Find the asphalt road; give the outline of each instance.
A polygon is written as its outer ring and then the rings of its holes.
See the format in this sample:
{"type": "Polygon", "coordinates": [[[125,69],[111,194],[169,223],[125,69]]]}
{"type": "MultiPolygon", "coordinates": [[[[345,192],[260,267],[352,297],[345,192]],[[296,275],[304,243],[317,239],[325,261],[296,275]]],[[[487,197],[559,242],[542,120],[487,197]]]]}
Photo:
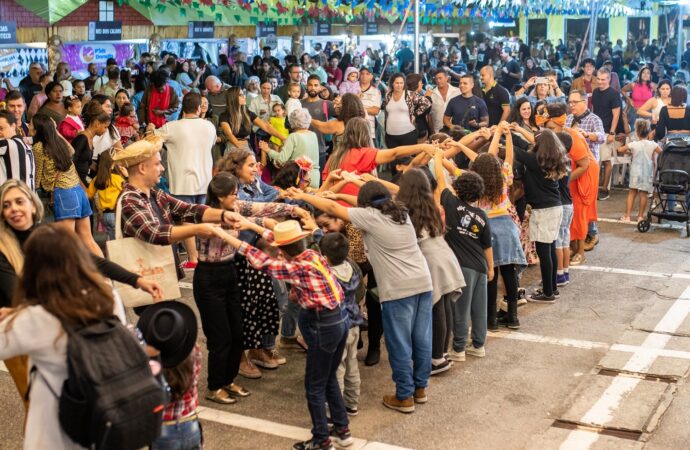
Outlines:
{"type": "MultiPolygon", "coordinates": [[[[486,347],[487,355],[484,359],[470,358],[464,363],[456,363],[451,370],[431,379],[428,404],[417,407],[415,414],[405,415],[383,408],[381,396],[394,391],[386,356],[376,367],[361,366],[362,389],[360,414],[351,419],[351,430],[357,440],[353,448],[478,449],[493,448],[516,449],[557,449],[611,448],[690,449],[689,420],[690,390],[685,384],[690,356],[688,311],[682,301],[690,281],[690,242],[676,229],[653,228],[648,234],[638,233],[633,225],[601,221],[601,242],[587,257],[586,267],[571,270],[571,285],[561,289],[561,297],[555,305],[529,304],[520,308],[520,331],[491,333],[486,347]],[[655,321],[657,312],[660,318],[655,336],[666,336],[670,350],[647,366],[634,366],[634,361],[659,350],[644,350],[653,344],[631,342],[630,331],[645,334],[643,320],[655,321]],[[636,388],[625,391],[611,404],[611,383],[635,381],[636,388]],[[621,371],[616,368],[616,355],[632,359],[621,371]],[[678,318],[675,329],[665,329],[669,319],[678,318]],[[666,312],[672,306],[686,315],[674,312],[666,312]],[[597,415],[603,407],[606,413],[603,419],[597,415]]],[[[303,388],[304,353],[287,351],[288,364],[274,371],[265,371],[261,380],[236,380],[253,394],[234,405],[224,406],[201,400],[206,449],[289,449],[295,440],[308,437],[310,425],[303,388]]],[[[22,407],[8,374],[0,372],[0,449],[21,449],[22,407]]],[[[626,191],[613,191],[611,198],[600,205],[600,217],[611,220],[621,216],[626,191]]],[[[538,267],[531,267],[521,281],[528,291],[537,287],[538,267]]],[[[183,289],[185,301],[193,304],[190,289],[183,289]]]]}

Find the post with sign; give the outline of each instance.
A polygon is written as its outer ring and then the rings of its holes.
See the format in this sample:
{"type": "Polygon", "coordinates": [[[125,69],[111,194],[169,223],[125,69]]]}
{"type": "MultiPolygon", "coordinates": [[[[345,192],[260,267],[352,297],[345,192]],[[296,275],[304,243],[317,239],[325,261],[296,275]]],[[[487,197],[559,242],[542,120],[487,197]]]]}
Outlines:
{"type": "Polygon", "coordinates": [[[16,22],[12,21],[0,21],[0,44],[13,44],[17,42],[16,33],[16,22]]]}
{"type": "Polygon", "coordinates": [[[365,35],[374,35],[379,34],[378,25],[375,21],[373,22],[366,22],[365,25],[365,35]]]}
{"type": "Polygon", "coordinates": [[[191,39],[214,39],[214,22],[210,21],[192,21],[188,23],[188,37],[191,39]]]}
{"type": "Polygon", "coordinates": [[[93,21],[89,22],[88,31],[88,41],[118,41],[122,40],[122,21],[93,21]]]}
{"type": "Polygon", "coordinates": [[[273,49],[277,49],[277,22],[259,22],[257,26],[256,34],[258,39],[263,39],[265,45],[270,47],[273,49]]]}
{"type": "Polygon", "coordinates": [[[332,35],[332,33],[331,24],[326,22],[322,22],[320,23],[316,23],[315,26],[315,35],[318,36],[328,36],[332,35]]]}

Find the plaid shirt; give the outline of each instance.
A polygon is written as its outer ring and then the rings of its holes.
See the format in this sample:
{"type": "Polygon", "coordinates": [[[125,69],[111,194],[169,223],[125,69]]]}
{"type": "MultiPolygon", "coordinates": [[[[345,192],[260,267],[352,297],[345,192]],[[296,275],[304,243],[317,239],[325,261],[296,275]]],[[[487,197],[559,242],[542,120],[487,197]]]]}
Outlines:
{"type": "MultiPolygon", "coordinates": [[[[245,256],[254,268],[265,271],[275,278],[293,285],[297,300],[302,308],[320,311],[324,309],[333,310],[340,304],[344,296],[341,286],[324,258],[314,250],[307,250],[289,261],[274,259],[263,252],[246,243],[242,243],[238,250],[239,253],[245,256]],[[325,270],[320,270],[319,265],[325,270]]],[[[273,238],[272,233],[268,236],[273,238]]]]}
{"type": "MultiPolygon", "coordinates": [[[[600,157],[599,154],[599,145],[605,143],[607,136],[604,130],[602,122],[598,116],[591,112],[577,123],[577,127],[588,133],[595,133],[597,136],[597,141],[586,140],[592,153],[597,160],[598,161],[600,157]]],[[[566,119],[566,127],[571,128],[575,118],[573,114],[569,114],[566,119]]]]}
{"type": "Polygon", "coordinates": [[[171,421],[184,418],[192,414],[196,413],[199,404],[198,397],[198,382],[200,377],[202,361],[202,351],[197,343],[192,351],[194,360],[194,366],[193,381],[190,387],[177,401],[167,404],[163,413],[162,421],[171,421]]]}
{"type": "Polygon", "coordinates": [[[121,196],[123,225],[122,225],[123,236],[136,238],[154,245],[170,245],[173,225],[185,222],[201,223],[205,211],[209,208],[205,205],[194,205],[180,201],[158,189],[150,189],[151,197],[128,183],[125,182],[121,196]],[[151,200],[155,200],[162,215],[162,222],[151,204],[151,200]]]}

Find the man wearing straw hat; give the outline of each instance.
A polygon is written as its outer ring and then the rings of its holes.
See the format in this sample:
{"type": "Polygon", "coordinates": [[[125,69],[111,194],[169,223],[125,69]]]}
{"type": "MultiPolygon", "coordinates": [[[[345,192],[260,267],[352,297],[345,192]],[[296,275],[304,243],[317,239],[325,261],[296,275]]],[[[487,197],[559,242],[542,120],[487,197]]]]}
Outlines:
{"type": "MultiPolygon", "coordinates": [[[[123,236],[135,237],[151,244],[160,245],[171,245],[193,236],[209,237],[214,236],[212,223],[222,223],[234,227],[240,218],[239,214],[202,205],[183,202],[155,187],[158,183],[164,170],[161,160],[160,152],[164,140],[159,136],[152,135],[134,143],[114,155],[113,161],[128,169],[129,179],[124,185],[121,198],[123,236]]],[[[179,279],[185,276],[180,266],[177,254],[175,254],[179,279]]]]}

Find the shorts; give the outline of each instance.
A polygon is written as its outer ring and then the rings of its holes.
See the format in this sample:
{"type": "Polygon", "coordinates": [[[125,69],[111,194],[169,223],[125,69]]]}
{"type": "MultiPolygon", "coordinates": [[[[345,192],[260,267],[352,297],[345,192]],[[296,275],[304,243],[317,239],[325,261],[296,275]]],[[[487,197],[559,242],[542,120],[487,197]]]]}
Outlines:
{"type": "Polygon", "coordinates": [[[495,267],[506,265],[515,264],[519,266],[527,266],[527,261],[520,240],[518,228],[509,215],[502,215],[489,218],[494,266],[495,267]]]}
{"type": "Polygon", "coordinates": [[[563,206],[538,209],[532,209],[529,224],[529,240],[533,242],[547,243],[549,244],[555,242],[558,237],[563,214],[563,206]]]}
{"type": "Polygon", "coordinates": [[[80,185],[67,189],[56,188],[53,192],[53,211],[55,221],[70,219],[80,219],[91,216],[93,213],[88,199],[84,190],[80,185]]]}
{"type": "Polygon", "coordinates": [[[604,162],[614,160],[617,158],[618,154],[617,149],[622,145],[617,141],[615,140],[611,143],[605,143],[600,145],[599,148],[600,158],[600,162],[604,162]]]}
{"type": "Polygon", "coordinates": [[[562,205],[563,213],[559,231],[558,236],[556,240],[556,248],[565,248],[569,247],[570,243],[570,228],[573,217],[574,210],[572,204],[562,205]]]}

